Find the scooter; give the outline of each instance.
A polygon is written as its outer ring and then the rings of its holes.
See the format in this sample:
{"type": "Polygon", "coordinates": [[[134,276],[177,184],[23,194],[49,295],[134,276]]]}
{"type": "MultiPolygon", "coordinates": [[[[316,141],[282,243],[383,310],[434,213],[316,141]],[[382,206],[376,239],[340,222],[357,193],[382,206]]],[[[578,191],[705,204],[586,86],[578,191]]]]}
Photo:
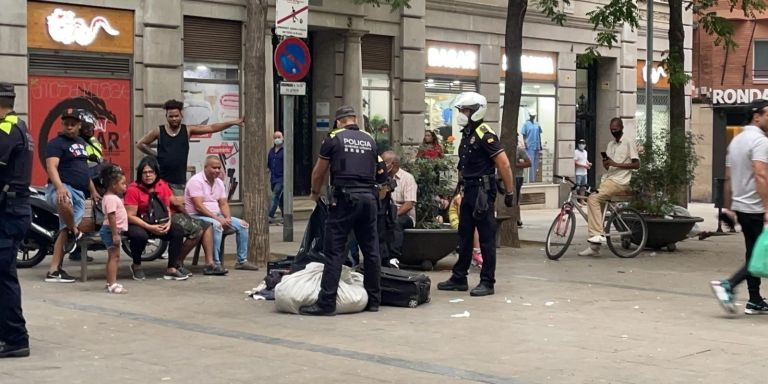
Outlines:
{"type": "MultiPolygon", "coordinates": [[[[32,211],[32,223],[26,237],[22,240],[17,255],[17,268],[31,268],[42,262],[47,255],[52,254],[56,238],[58,236],[59,220],[56,208],[46,201],[44,190],[30,187],[30,203],[32,211]]],[[[160,239],[150,239],[142,256],[142,261],[152,261],[161,256],[168,246],[167,241],[160,239]]],[[[106,250],[103,243],[99,242],[89,246],[88,251],[106,250]]],[[[122,248],[125,253],[130,254],[130,249],[127,241],[122,243],[122,248]]],[[[101,227],[101,223],[95,223],[97,230],[101,227]]]]}

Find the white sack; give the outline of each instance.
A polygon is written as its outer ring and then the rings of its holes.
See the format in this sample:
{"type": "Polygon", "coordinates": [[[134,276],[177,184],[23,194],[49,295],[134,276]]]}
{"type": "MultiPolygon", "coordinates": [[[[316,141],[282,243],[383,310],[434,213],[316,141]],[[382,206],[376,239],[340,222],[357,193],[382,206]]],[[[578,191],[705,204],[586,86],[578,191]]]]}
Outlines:
{"type": "MultiPolygon", "coordinates": [[[[298,314],[300,307],[314,304],[318,297],[324,265],[322,263],[312,262],[307,265],[305,269],[283,277],[281,281],[275,288],[275,297],[276,307],[278,311],[298,314]]],[[[363,285],[363,276],[347,267],[343,266],[337,295],[336,312],[340,314],[347,313],[355,313],[363,311],[368,302],[368,297],[363,285]]]]}

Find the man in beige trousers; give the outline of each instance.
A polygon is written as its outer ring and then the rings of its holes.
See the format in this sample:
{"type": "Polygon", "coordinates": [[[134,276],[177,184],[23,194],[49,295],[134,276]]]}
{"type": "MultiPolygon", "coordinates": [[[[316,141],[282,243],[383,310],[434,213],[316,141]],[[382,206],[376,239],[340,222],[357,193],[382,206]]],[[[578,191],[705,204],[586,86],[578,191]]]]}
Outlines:
{"type": "Polygon", "coordinates": [[[608,144],[603,161],[603,166],[607,171],[602,177],[599,192],[589,196],[588,203],[589,247],[578,254],[582,256],[599,256],[601,245],[607,241],[603,232],[603,214],[602,209],[605,203],[613,197],[629,191],[632,171],[641,167],[636,146],[631,139],[623,137],[623,121],[617,117],[611,120],[610,127],[611,133],[615,139],[608,144]]]}

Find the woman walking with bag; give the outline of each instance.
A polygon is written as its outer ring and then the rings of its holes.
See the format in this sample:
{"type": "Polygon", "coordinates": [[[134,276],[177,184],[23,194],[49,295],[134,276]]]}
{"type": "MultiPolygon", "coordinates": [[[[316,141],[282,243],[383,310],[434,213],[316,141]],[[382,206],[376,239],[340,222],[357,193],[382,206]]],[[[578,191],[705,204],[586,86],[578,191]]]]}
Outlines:
{"type": "Polygon", "coordinates": [[[169,242],[168,266],[163,279],[170,280],[186,280],[189,276],[176,268],[179,259],[184,238],[184,230],[171,221],[170,199],[172,195],[171,189],[163,180],[159,179],[159,166],[155,157],[144,157],[137,168],[136,180],[128,188],[125,194],[124,201],[125,207],[128,214],[129,226],[127,234],[133,261],[131,269],[134,280],[145,280],[145,275],[141,265],[141,256],[151,235],[169,242]]]}

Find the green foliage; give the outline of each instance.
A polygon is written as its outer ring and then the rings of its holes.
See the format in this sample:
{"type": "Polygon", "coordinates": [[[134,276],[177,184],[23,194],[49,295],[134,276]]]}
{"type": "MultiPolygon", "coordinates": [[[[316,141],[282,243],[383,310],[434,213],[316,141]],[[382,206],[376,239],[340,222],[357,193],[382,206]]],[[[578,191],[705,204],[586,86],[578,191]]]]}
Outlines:
{"type": "Polygon", "coordinates": [[[631,184],[635,197],[630,205],[644,213],[661,216],[668,214],[671,210],[671,205],[682,205],[681,197],[687,199],[687,192],[694,179],[694,171],[700,158],[695,152],[695,145],[700,138],[689,132],[679,133],[672,137],[668,129],[658,129],[654,132],[652,145],[641,142],[643,150],[640,156],[641,168],[633,173],[631,184]],[[670,154],[677,154],[676,161],[672,161],[670,154]]]}
{"type": "MultiPolygon", "coordinates": [[[[441,227],[436,219],[440,206],[440,197],[451,199],[453,194],[456,182],[452,177],[455,173],[456,165],[454,158],[450,154],[442,158],[429,159],[417,158],[413,160],[402,160],[402,168],[411,173],[414,177],[418,186],[416,209],[416,220],[415,227],[425,229],[441,227]]],[[[452,146],[451,142],[444,140],[443,147],[447,148],[452,146]]]]}
{"type": "MultiPolygon", "coordinates": [[[[618,42],[618,32],[625,23],[633,30],[639,27],[639,11],[636,0],[611,0],[608,4],[597,8],[587,13],[590,22],[593,26],[593,30],[598,32],[595,40],[596,44],[587,48],[584,53],[578,56],[579,64],[584,65],[590,64],[600,56],[599,49],[601,47],[613,48],[618,42]]],[[[560,0],[540,0],[537,4],[538,8],[548,17],[556,23],[562,26],[566,20],[566,15],[560,8],[560,0]]],[[[561,0],[565,4],[570,4],[570,0],[561,0]]]]}
{"type": "Polygon", "coordinates": [[[410,8],[410,0],[353,0],[357,4],[369,4],[375,7],[379,7],[383,5],[383,4],[387,4],[391,7],[390,11],[394,12],[399,9],[404,8],[410,8]]]}

